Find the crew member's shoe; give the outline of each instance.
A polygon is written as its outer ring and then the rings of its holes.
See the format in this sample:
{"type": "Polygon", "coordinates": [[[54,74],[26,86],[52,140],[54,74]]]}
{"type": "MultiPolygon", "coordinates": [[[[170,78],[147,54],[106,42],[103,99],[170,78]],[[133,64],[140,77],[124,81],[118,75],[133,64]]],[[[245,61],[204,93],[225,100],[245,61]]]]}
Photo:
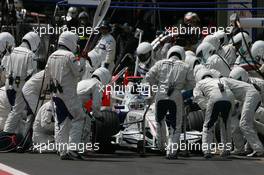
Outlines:
{"type": "Polygon", "coordinates": [[[205,153],[204,156],[205,159],[211,159],[213,157],[211,153],[205,153]]]}
{"type": "Polygon", "coordinates": [[[225,151],[227,150],[223,151],[220,153],[220,157],[225,157],[223,158],[230,156],[230,151],[225,151]]]}
{"type": "Polygon", "coordinates": [[[168,160],[173,160],[178,159],[178,157],[177,153],[175,154],[167,154],[166,157],[168,160]]]}
{"type": "Polygon", "coordinates": [[[264,152],[262,151],[253,151],[252,153],[247,155],[247,157],[264,157],[264,152]]]}
{"type": "Polygon", "coordinates": [[[240,156],[245,156],[250,153],[245,151],[246,150],[240,150],[236,149],[232,151],[231,150],[231,155],[240,156]]]}

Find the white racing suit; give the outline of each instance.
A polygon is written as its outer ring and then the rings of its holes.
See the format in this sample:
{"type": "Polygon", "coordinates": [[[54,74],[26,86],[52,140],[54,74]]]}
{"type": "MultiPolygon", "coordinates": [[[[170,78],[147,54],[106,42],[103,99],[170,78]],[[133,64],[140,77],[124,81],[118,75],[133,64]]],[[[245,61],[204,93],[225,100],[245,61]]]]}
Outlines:
{"type": "MultiPolygon", "coordinates": [[[[101,39],[99,41],[95,47],[91,52],[93,52],[100,57],[103,62],[102,63],[103,66],[105,63],[109,65],[109,67],[108,68],[111,73],[113,70],[115,65],[114,60],[115,62],[116,46],[116,42],[112,35],[110,34],[105,34],[107,35],[102,35],[101,39]]],[[[94,67],[94,69],[97,69],[99,67],[94,67]]]]}
{"type": "Polygon", "coordinates": [[[264,81],[263,79],[250,77],[249,80],[249,82],[255,86],[260,92],[261,96],[261,103],[262,101],[261,108],[260,106],[256,112],[255,117],[255,125],[256,129],[260,134],[264,135],[264,107],[263,109],[264,101],[264,81]]]}
{"type": "Polygon", "coordinates": [[[82,101],[78,98],[76,90],[78,81],[82,73],[82,66],[78,62],[75,57],[73,53],[66,50],[60,49],[51,54],[48,60],[46,68],[46,72],[47,82],[50,82],[51,90],[53,92],[52,96],[52,100],[55,105],[55,141],[58,146],[59,151],[61,156],[66,154],[69,151],[79,151],[80,147],[79,147],[82,143],[84,138],[83,133],[84,124],[87,117],[82,107],[82,101]],[[74,145],[70,148],[69,145],[74,145]]]}
{"type": "Polygon", "coordinates": [[[228,63],[230,67],[233,67],[236,61],[236,57],[237,59],[235,48],[230,44],[223,46],[223,48],[225,52],[224,58],[225,58],[228,63]]]}
{"type": "Polygon", "coordinates": [[[7,118],[4,129],[5,132],[14,133],[17,127],[21,121],[21,115],[23,112],[26,106],[26,104],[23,98],[22,92],[22,88],[27,80],[33,75],[36,70],[37,64],[35,60],[35,54],[31,51],[28,49],[24,47],[18,47],[13,50],[13,51],[10,56],[11,57],[7,60],[6,71],[6,86],[7,96],[12,107],[12,109],[7,118]]]}
{"type": "Polygon", "coordinates": [[[9,103],[6,95],[6,91],[5,87],[6,86],[0,88],[0,130],[1,132],[4,128],[5,122],[7,118],[9,113],[10,113],[11,109],[11,105],[9,103]]]}
{"type": "Polygon", "coordinates": [[[169,137],[167,141],[167,156],[174,155],[176,154],[176,146],[179,146],[181,129],[182,124],[183,108],[183,101],[181,91],[186,88],[188,89],[193,87],[195,83],[193,75],[193,71],[189,68],[188,64],[178,60],[176,57],[172,57],[172,58],[164,60],[158,61],[150,70],[146,75],[146,79],[152,86],[154,85],[158,86],[158,91],[154,93],[156,93],[155,101],[156,109],[155,113],[156,117],[156,121],[158,122],[157,129],[158,147],[163,150],[166,143],[162,143],[160,142],[166,138],[165,125],[165,118],[169,119],[169,126],[168,124],[169,132],[169,137]],[[166,113],[169,112],[169,115],[166,113]]]}
{"type": "Polygon", "coordinates": [[[202,110],[205,110],[205,120],[203,126],[203,131],[202,142],[206,145],[203,150],[205,154],[207,153],[211,153],[210,147],[213,142],[213,132],[215,124],[220,116],[221,139],[221,141],[224,145],[224,149],[221,151],[230,151],[227,144],[231,144],[231,116],[234,103],[234,98],[233,94],[227,85],[223,82],[218,79],[209,78],[205,78],[197,83],[195,87],[193,92],[194,96],[194,101],[199,105],[202,110]],[[224,84],[224,90],[222,93],[219,86],[219,83],[224,84]]]}
{"type": "Polygon", "coordinates": [[[220,46],[217,52],[217,54],[224,58],[225,58],[225,49],[224,51],[223,47],[220,46]]]}
{"type": "Polygon", "coordinates": [[[207,59],[206,64],[205,64],[208,69],[214,69],[220,72],[222,76],[226,77],[230,77],[229,76],[231,70],[228,63],[227,62],[224,58],[219,55],[218,55],[215,54],[211,56],[207,59]]]}
{"type": "Polygon", "coordinates": [[[84,74],[83,74],[81,79],[83,80],[91,78],[93,71],[94,73],[94,68],[92,67],[88,61],[85,61],[85,66],[84,70],[85,68],[84,74]]]}
{"type": "Polygon", "coordinates": [[[29,114],[33,114],[36,115],[37,111],[37,104],[39,109],[41,105],[40,96],[41,95],[40,93],[47,89],[47,82],[44,77],[45,72],[46,71],[42,70],[31,77],[25,84],[22,89],[23,96],[25,101],[27,105],[29,114]]]}
{"type": "Polygon", "coordinates": [[[154,54],[153,52],[155,51],[152,51],[152,54],[149,60],[145,62],[139,62],[138,68],[137,72],[138,72],[140,76],[145,77],[147,73],[154,64],[158,61],[164,58],[167,58],[165,57],[159,58],[159,60],[153,56],[154,54]]]}
{"type": "Polygon", "coordinates": [[[83,80],[78,83],[77,90],[77,94],[80,99],[81,99],[83,104],[90,100],[91,99],[93,100],[92,107],[93,114],[96,118],[97,117],[101,116],[101,108],[103,92],[102,90],[103,86],[99,80],[95,78],[90,78],[92,79],[84,80],[83,80]]]}
{"type": "MultiPolygon", "coordinates": [[[[233,125],[237,126],[240,129],[250,146],[254,151],[261,152],[263,151],[263,146],[258,137],[256,132],[254,128],[254,116],[260,104],[261,100],[259,92],[257,91],[253,85],[240,81],[228,78],[221,78],[221,80],[225,82],[230,88],[234,95],[236,99],[243,103],[240,120],[239,122],[236,118],[232,118],[232,123],[234,123],[236,119],[239,123],[233,125]]],[[[244,141],[242,136],[239,131],[238,133],[238,128],[234,128],[232,132],[233,141],[236,149],[239,150],[243,150],[244,148],[244,141]]]]}
{"type": "Polygon", "coordinates": [[[263,107],[259,107],[255,115],[255,125],[256,129],[258,132],[259,133],[262,135],[264,135],[264,109],[263,107]]]}
{"type": "Polygon", "coordinates": [[[48,102],[41,106],[36,116],[33,126],[33,137],[32,137],[34,145],[39,144],[37,145],[44,144],[45,144],[49,142],[53,142],[54,140],[54,125],[53,110],[52,103],[53,102],[49,101],[48,102]]]}
{"type": "Polygon", "coordinates": [[[139,75],[145,77],[146,75],[146,74],[155,63],[155,61],[154,61],[151,59],[146,63],[139,62],[138,68],[137,72],[138,70],[139,75]]]}
{"type": "MultiPolygon", "coordinates": [[[[165,43],[160,52],[161,56],[159,59],[163,59],[167,57],[168,50],[173,46],[171,43],[165,43]]],[[[158,59],[157,57],[156,60],[158,59]]]]}
{"type": "Polygon", "coordinates": [[[7,62],[10,57],[10,55],[5,55],[1,61],[0,72],[0,85],[1,87],[5,85],[6,79],[6,70],[5,72],[6,68],[7,62]]]}
{"type": "Polygon", "coordinates": [[[249,76],[253,77],[262,78],[254,69],[254,68],[257,69],[259,65],[255,64],[258,61],[256,60],[252,60],[249,54],[245,54],[242,58],[241,55],[238,56],[236,60],[235,64],[245,69],[249,74],[249,76]]]}

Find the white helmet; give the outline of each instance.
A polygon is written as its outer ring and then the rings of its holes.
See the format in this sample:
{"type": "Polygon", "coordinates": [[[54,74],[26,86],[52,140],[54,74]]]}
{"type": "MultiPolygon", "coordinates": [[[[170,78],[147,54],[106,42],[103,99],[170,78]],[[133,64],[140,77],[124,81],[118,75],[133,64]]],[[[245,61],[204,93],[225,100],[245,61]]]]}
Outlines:
{"type": "Polygon", "coordinates": [[[209,43],[216,48],[217,52],[219,50],[220,46],[220,40],[216,37],[212,35],[207,35],[203,40],[202,42],[208,42],[209,43]]]}
{"type": "Polygon", "coordinates": [[[218,38],[219,42],[220,40],[220,45],[223,46],[228,44],[228,39],[227,35],[224,31],[220,30],[216,31],[218,32],[215,32],[213,36],[216,36],[214,37],[218,38]]]}
{"type": "Polygon", "coordinates": [[[93,72],[92,77],[96,77],[99,78],[99,79],[103,85],[106,85],[110,82],[111,78],[111,74],[108,69],[105,68],[105,67],[101,67],[97,69],[93,72]]]}
{"type": "Polygon", "coordinates": [[[252,46],[251,51],[253,58],[259,62],[261,64],[263,64],[264,62],[264,41],[260,40],[258,41],[256,41],[252,46]]]}
{"type": "Polygon", "coordinates": [[[59,37],[58,44],[63,46],[70,50],[70,51],[74,53],[75,52],[77,51],[77,45],[78,39],[78,35],[74,33],[69,31],[66,31],[62,33],[59,37]]]}
{"type": "Polygon", "coordinates": [[[198,47],[196,50],[196,56],[201,59],[202,62],[206,63],[208,58],[214,54],[215,54],[216,50],[216,48],[211,44],[207,42],[202,42],[198,47]]]}
{"type": "Polygon", "coordinates": [[[195,76],[195,78],[196,82],[197,82],[203,79],[207,76],[209,76],[213,78],[214,77],[212,73],[209,69],[205,68],[202,68],[200,69],[196,72],[194,76],[195,76]]]}
{"type": "Polygon", "coordinates": [[[100,54],[93,49],[93,50],[88,53],[88,57],[90,58],[91,62],[92,65],[90,65],[94,68],[96,68],[100,66],[102,61],[104,60],[102,60],[102,56],[100,56],[100,54]]]}
{"type": "Polygon", "coordinates": [[[190,50],[186,51],[185,53],[186,57],[188,55],[196,56],[194,52],[190,50]]]}
{"type": "Polygon", "coordinates": [[[29,45],[30,46],[30,50],[33,52],[35,52],[39,49],[40,45],[40,38],[38,34],[34,32],[30,32],[26,34],[22,39],[22,41],[26,41],[29,45]]]}
{"type": "Polygon", "coordinates": [[[186,56],[185,61],[191,68],[192,69],[197,65],[200,63],[199,59],[197,58],[195,54],[191,51],[186,51],[185,54],[186,56]]]}
{"type": "Polygon", "coordinates": [[[152,49],[153,49],[150,43],[148,42],[142,42],[142,44],[141,42],[137,48],[136,53],[140,61],[140,62],[144,63],[149,61],[152,55],[152,49]]]}
{"type": "Polygon", "coordinates": [[[234,42],[233,44],[240,53],[241,54],[243,55],[247,53],[248,52],[246,44],[247,45],[248,45],[250,49],[252,42],[252,38],[245,32],[244,31],[242,36],[242,32],[241,32],[237,34],[233,37],[233,42],[234,42]]]}
{"type": "Polygon", "coordinates": [[[0,52],[2,56],[1,56],[2,58],[3,54],[10,54],[15,46],[15,41],[14,37],[9,33],[7,32],[3,32],[1,33],[0,34],[0,52]]]}
{"type": "Polygon", "coordinates": [[[168,50],[167,56],[167,60],[168,59],[172,57],[177,57],[177,59],[184,61],[185,61],[185,57],[186,57],[184,48],[180,46],[177,45],[172,47],[168,50]]]}
{"type": "Polygon", "coordinates": [[[248,72],[246,70],[239,66],[235,66],[230,73],[229,77],[240,81],[248,82],[249,78],[248,72]]]}

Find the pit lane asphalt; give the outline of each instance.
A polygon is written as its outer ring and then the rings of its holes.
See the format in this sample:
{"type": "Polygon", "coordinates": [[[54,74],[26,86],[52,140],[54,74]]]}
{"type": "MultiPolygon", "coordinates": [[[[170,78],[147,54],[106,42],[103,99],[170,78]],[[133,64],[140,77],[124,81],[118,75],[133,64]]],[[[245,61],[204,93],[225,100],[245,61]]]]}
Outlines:
{"type": "Polygon", "coordinates": [[[258,158],[251,159],[238,157],[229,159],[214,158],[213,160],[209,161],[197,156],[185,158],[179,157],[179,160],[166,160],[164,157],[151,154],[143,158],[138,156],[136,153],[127,151],[122,151],[112,155],[98,154],[94,154],[86,161],[61,161],[56,154],[34,154],[26,153],[22,154],[16,153],[0,153],[0,163],[10,166],[16,169],[32,175],[87,175],[110,175],[168,175],[176,174],[179,175],[250,175],[264,175],[264,159],[256,159],[258,158]]]}

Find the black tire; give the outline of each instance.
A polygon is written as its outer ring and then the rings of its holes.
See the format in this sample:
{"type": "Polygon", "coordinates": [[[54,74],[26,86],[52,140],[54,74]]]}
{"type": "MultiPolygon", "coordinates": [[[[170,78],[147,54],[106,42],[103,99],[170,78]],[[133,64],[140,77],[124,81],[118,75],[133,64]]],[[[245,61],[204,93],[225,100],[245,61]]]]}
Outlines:
{"type": "Polygon", "coordinates": [[[115,112],[111,111],[104,110],[103,112],[102,110],[102,115],[101,117],[96,119],[95,124],[94,139],[96,143],[99,143],[99,148],[100,148],[98,152],[101,153],[114,153],[116,149],[117,148],[113,145],[111,143],[112,136],[113,136],[119,132],[121,127],[120,128],[120,123],[117,115],[115,112]]]}
{"type": "Polygon", "coordinates": [[[98,152],[96,153],[107,154],[111,154],[115,153],[116,149],[117,149],[116,146],[116,145],[111,144],[110,140],[108,143],[100,144],[99,145],[99,150],[95,152],[98,152]]]}
{"type": "Polygon", "coordinates": [[[215,135],[216,140],[219,144],[221,141],[221,136],[220,125],[220,121],[218,121],[220,120],[216,121],[214,133],[215,135]]]}
{"type": "Polygon", "coordinates": [[[116,134],[120,131],[120,123],[116,113],[112,111],[110,111],[104,110],[106,111],[102,111],[102,117],[97,119],[96,120],[95,124],[96,126],[95,131],[96,129],[96,141],[99,142],[109,141],[109,138],[116,134]]]}
{"type": "Polygon", "coordinates": [[[144,148],[144,143],[143,142],[145,141],[141,140],[137,142],[137,151],[140,155],[143,154],[144,150],[143,152],[144,148]]]}
{"type": "Polygon", "coordinates": [[[260,134],[258,134],[258,136],[260,140],[262,143],[263,145],[264,143],[264,136],[260,134]]]}
{"type": "Polygon", "coordinates": [[[190,131],[194,130],[199,131],[201,132],[203,128],[204,118],[204,112],[201,110],[197,110],[199,111],[190,112],[188,116],[187,117],[187,130],[190,131]]]}

